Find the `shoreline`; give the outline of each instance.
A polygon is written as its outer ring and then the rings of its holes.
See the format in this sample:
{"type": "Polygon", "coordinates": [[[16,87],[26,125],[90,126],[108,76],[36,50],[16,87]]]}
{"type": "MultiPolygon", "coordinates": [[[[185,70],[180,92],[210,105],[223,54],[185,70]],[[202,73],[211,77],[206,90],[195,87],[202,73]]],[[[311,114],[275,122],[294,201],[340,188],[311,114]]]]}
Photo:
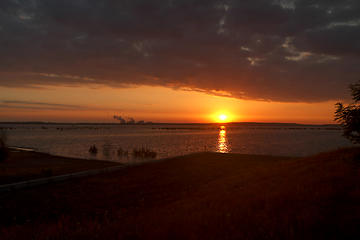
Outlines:
{"type": "Polygon", "coordinates": [[[198,152],[175,156],[155,159],[151,159],[139,162],[125,163],[100,159],[89,159],[63,156],[42,152],[36,151],[36,149],[21,147],[9,146],[9,157],[5,162],[0,165],[0,188],[2,185],[15,184],[34,180],[47,179],[50,183],[52,178],[64,175],[70,175],[87,171],[98,170],[102,170],[107,168],[118,167],[122,168],[173,160],[206,154],[222,156],[223,155],[243,157],[277,158],[284,159],[296,159],[301,157],[254,154],[229,153],[209,152],[198,152]],[[32,171],[25,171],[30,167],[32,171]],[[11,173],[6,174],[7,171],[11,171],[11,173]],[[80,163],[84,167],[79,167],[80,163]],[[55,166],[55,164],[60,164],[62,165],[55,166]],[[24,166],[24,161],[26,161],[26,165],[24,166]],[[15,181],[11,179],[20,179],[15,181]],[[35,158],[36,162],[32,162],[35,158]]]}
{"type": "MultiPolygon", "coordinates": [[[[271,155],[263,154],[224,153],[216,152],[195,152],[182,155],[153,159],[149,159],[144,161],[123,163],[121,162],[102,159],[92,159],[72,157],[57,155],[38,151],[32,148],[12,146],[8,147],[10,155],[9,158],[1,165],[0,172],[0,186],[4,185],[13,184],[29,181],[48,178],[50,183],[52,177],[57,177],[63,175],[71,175],[87,171],[98,170],[102,170],[114,167],[120,167],[122,168],[166,161],[173,160],[207,154],[220,156],[225,155],[243,158],[250,158],[255,157],[259,158],[296,159],[301,159],[315,156],[328,152],[320,152],[314,155],[304,156],[271,155]],[[6,179],[5,173],[9,167],[12,168],[12,174],[7,176],[9,179],[6,179]],[[23,160],[29,159],[28,163],[31,165],[21,166],[25,162],[19,163],[19,158],[23,160]],[[54,164],[58,163],[65,163],[65,165],[60,165],[53,171],[54,164]],[[23,170],[28,167],[32,168],[33,171],[24,173],[23,170]],[[37,158],[36,162],[33,167],[31,161],[35,159],[37,158]],[[15,163],[13,158],[18,159],[15,163]],[[10,179],[20,179],[15,181],[10,179]]],[[[330,152],[344,149],[352,149],[357,147],[349,148],[337,148],[330,152]]]]}
{"type": "Polygon", "coordinates": [[[0,163],[0,185],[9,184],[43,178],[55,177],[60,175],[69,174],[91,170],[101,169],[109,167],[120,166],[125,166],[125,164],[102,160],[92,160],[76,158],[72,158],[53,155],[46,153],[38,152],[34,150],[29,151],[21,149],[16,149],[9,148],[9,156],[4,162],[0,163]]]}

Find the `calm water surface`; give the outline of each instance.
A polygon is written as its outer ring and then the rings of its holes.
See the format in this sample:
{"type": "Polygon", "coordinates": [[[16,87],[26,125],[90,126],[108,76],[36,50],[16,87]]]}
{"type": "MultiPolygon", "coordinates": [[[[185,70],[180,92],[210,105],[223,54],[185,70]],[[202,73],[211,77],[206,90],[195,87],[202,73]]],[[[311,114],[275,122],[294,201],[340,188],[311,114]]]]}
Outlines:
{"type": "Polygon", "coordinates": [[[304,156],[347,146],[352,146],[350,142],[341,136],[341,130],[335,126],[316,126],[269,124],[239,124],[217,125],[213,124],[175,125],[171,124],[167,125],[87,125],[21,124],[0,124],[0,128],[6,131],[8,138],[8,145],[21,147],[32,148],[38,151],[56,155],[89,159],[100,159],[129,163],[149,160],[133,158],[131,153],[134,148],[148,148],[158,153],[156,159],[187,154],[197,152],[209,151],[225,153],[264,154],[294,156],[304,156]],[[89,147],[95,144],[99,152],[95,156],[89,153],[89,147]],[[128,156],[118,155],[118,148],[129,152],[128,156]]]}

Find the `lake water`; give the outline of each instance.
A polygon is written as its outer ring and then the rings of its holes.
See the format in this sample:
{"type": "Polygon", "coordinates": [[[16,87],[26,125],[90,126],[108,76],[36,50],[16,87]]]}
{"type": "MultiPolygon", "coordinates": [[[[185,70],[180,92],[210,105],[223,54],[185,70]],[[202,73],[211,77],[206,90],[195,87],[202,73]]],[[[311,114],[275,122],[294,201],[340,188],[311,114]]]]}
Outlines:
{"type": "Polygon", "coordinates": [[[150,159],[135,158],[132,153],[134,148],[147,148],[157,153],[156,159],[188,154],[190,153],[208,151],[227,153],[260,154],[295,156],[304,156],[353,145],[347,140],[341,136],[342,132],[340,128],[335,126],[294,125],[288,124],[228,124],[224,125],[212,124],[182,124],[178,125],[170,124],[135,125],[102,125],[98,124],[92,125],[87,124],[83,125],[78,124],[74,125],[66,124],[57,125],[53,124],[0,124],[0,129],[6,132],[8,139],[8,145],[35,149],[37,151],[63,156],[90,159],[108,160],[127,163],[146,161],[150,159]],[[90,145],[95,145],[98,150],[97,154],[88,153],[90,145]],[[128,154],[118,154],[119,148],[128,154]]]}

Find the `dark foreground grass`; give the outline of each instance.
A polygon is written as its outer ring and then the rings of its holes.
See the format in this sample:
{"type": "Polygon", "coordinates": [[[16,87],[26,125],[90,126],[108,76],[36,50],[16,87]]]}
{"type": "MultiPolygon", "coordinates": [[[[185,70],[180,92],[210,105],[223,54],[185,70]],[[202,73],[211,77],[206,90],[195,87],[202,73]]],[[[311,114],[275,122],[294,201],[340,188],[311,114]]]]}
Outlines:
{"type": "Polygon", "coordinates": [[[0,184],[14,183],[16,182],[41,178],[88,170],[97,169],[119,165],[118,163],[105,161],[100,161],[77,159],[73,159],[48,155],[43,153],[22,151],[15,151],[7,150],[8,156],[6,160],[0,163],[0,184]]]}
{"type": "Polygon", "coordinates": [[[203,153],[128,168],[123,171],[39,187],[0,195],[0,239],[360,239],[360,148],[340,150],[307,158],[289,158],[247,155],[203,153]]]}

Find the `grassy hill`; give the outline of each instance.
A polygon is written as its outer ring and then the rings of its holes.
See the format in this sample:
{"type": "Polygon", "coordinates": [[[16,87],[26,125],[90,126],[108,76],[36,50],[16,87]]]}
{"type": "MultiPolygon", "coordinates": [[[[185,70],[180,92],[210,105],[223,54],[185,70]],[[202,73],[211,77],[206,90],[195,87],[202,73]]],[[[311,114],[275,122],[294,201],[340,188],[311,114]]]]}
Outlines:
{"type": "Polygon", "coordinates": [[[360,148],[348,148],[305,158],[293,158],[253,155],[201,153],[126,168],[122,171],[38,187],[0,194],[0,239],[360,239],[360,148]]]}

